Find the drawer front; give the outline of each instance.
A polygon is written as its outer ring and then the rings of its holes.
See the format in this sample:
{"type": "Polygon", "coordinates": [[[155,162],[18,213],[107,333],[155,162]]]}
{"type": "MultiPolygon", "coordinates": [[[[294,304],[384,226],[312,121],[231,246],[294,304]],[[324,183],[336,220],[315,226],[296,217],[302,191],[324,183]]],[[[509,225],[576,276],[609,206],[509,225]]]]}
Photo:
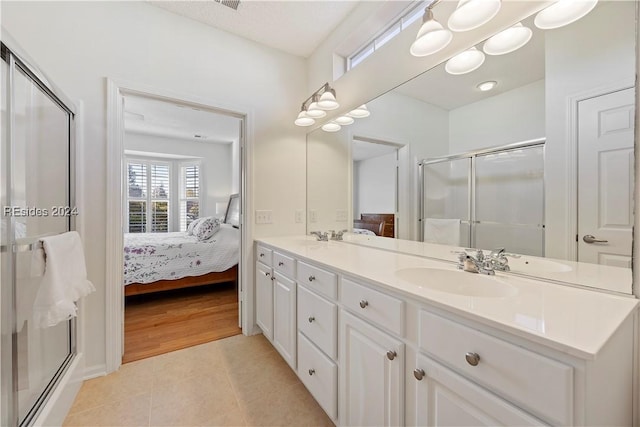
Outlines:
{"type": "Polygon", "coordinates": [[[295,278],[295,260],[291,257],[282,254],[278,252],[274,251],[273,254],[273,266],[274,270],[290,278],[295,278]]]}
{"type": "Polygon", "coordinates": [[[319,350],[303,335],[299,333],[298,340],[298,374],[301,380],[330,418],[337,419],[337,366],[319,350]]]}
{"type": "Polygon", "coordinates": [[[272,261],[273,251],[270,249],[265,247],[265,246],[259,244],[257,245],[256,254],[256,259],[264,264],[268,266],[272,266],[272,261]]]}
{"type": "Polygon", "coordinates": [[[342,282],[340,299],[343,304],[363,318],[374,322],[394,333],[400,336],[404,336],[404,302],[397,298],[385,294],[343,278],[342,282]]]}
{"type": "Polygon", "coordinates": [[[337,299],[337,276],[336,274],[302,262],[298,262],[297,271],[297,280],[299,284],[303,284],[309,288],[334,300],[337,299]]]}
{"type": "Polygon", "coordinates": [[[326,300],[301,286],[298,289],[298,329],[327,355],[335,360],[337,356],[337,305],[326,300]]]}
{"type": "Polygon", "coordinates": [[[501,395],[506,399],[548,421],[552,424],[573,425],[573,369],[569,366],[467,327],[423,310],[420,312],[419,341],[420,348],[467,377],[472,379],[501,395]],[[476,361],[474,355],[480,356],[476,361]]]}

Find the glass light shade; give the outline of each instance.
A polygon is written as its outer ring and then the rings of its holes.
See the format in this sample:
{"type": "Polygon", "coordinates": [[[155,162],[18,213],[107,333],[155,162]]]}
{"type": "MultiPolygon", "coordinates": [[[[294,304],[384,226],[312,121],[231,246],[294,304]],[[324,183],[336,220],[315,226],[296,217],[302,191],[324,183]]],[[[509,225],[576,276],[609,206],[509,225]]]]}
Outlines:
{"type": "Polygon", "coordinates": [[[294,122],[295,125],[300,126],[310,126],[314,124],[316,121],[312,118],[308,117],[305,111],[301,111],[298,116],[296,120],[294,122]]]}
{"type": "Polygon", "coordinates": [[[352,117],[346,116],[341,116],[335,119],[334,118],[334,122],[342,126],[347,125],[354,123],[354,119],[352,117]]]}
{"type": "Polygon", "coordinates": [[[473,71],[479,68],[485,61],[485,54],[473,47],[455,56],[448,60],[445,66],[445,70],[450,74],[457,75],[465,74],[473,71]]]}
{"type": "Polygon", "coordinates": [[[418,57],[430,55],[443,49],[451,42],[453,35],[449,30],[444,28],[439,22],[434,19],[431,11],[430,10],[426,12],[430,15],[423,24],[410,48],[411,55],[418,57]]]}
{"type": "Polygon", "coordinates": [[[460,0],[456,9],[449,18],[448,22],[448,26],[452,31],[459,32],[468,31],[479,27],[486,23],[496,16],[500,9],[501,5],[501,0],[460,0]]]}
{"type": "Polygon", "coordinates": [[[534,24],[541,29],[555,29],[572,23],[587,15],[596,5],[599,0],[558,0],[558,1],[540,12],[535,16],[534,24]]]}
{"type": "Polygon", "coordinates": [[[312,102],[307,109],[306,115],[309,117],[316,119],[325,117],[327,113],[323,110],[318,107],[317,102],[312,102]]]}
{"type": "Polygon", "coordinates": [[[322,126],[322,130],[326,131],[327,132],[336,132],[340,130],[341,128],[342,127],[338,124],[334,122],[329,122],[322,126]]]}
{"type": "Polygon", "coordinates": [[[321,96],[317,104],[320,109],[327,110],[333,110],[339,107],[339,103],[337,102],[335,97],[332,92],[326,90],[321,96]]]}
{"type": "Polygon", "coordinates": [[[487,81],[477,85],[477,88],[481,91],[489,91],[493,89],[497,86],[497,82],[495,81],[487,81]]]}
{"type": "Polygon", "coordinates": [[[367,117],[371,114],[370,113],[365,103],[362,105],[353,110],[348,113],[348,116],[355,118],[363,118],[367,117]]]}
{"type": "Polygon", "coordinates": [[[522,47],[529,42],[532,36],[532,31],[529,27],[524,27],[521,22],[493,36],[486,41],[483,46],[483,51],[489,55],[503,55],[514,51],[522,47]]]}

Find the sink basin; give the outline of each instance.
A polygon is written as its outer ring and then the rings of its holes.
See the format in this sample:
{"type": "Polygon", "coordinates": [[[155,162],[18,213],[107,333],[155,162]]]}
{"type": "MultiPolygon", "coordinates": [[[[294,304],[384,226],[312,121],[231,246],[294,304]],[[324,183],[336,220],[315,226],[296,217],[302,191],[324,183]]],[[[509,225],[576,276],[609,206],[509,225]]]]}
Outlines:
{"type": "Polygon", "coordinates": [[[513,296],[517,294],[517,289],[511,285],[495,277],[466,272],[459,270],[448,270],[423,267],[425,268],[411,268],[396,270],[395,275],[399,278],[415,285],[437,291],[447,293],[474,297],[501,298],[513,296]]]}
{"type": "Polygon", "coordinates": [[[528,257],[524,256],[520,258],[509,258],[509,266],[512,272],[533,273],[559,273],[572,271],[571,266],[563,263],[536,257],[528,257]]]}

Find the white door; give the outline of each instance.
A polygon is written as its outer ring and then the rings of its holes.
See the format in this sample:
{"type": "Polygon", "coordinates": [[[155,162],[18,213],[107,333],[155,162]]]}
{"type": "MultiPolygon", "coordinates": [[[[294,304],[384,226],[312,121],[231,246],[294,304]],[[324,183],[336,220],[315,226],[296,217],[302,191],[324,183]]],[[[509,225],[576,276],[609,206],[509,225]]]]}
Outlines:
{"type": "Polygon", "coordinates": [[[417,358],[416,368],[414,372],[416,392],[416,425],[423,426],[533,426],[546,425],[541,421],[454,372],[423,355],[419,354],[417,358]]]}
{"type": "Polygon", "coordinates": [[[274,288],[273,289],[274,295],[273,299],[274,303],[273,312],[274,319],[273,330],[273,343],[275,347],[294,370],[296,370],[296,349],[297,345],[296,340],[297,336],[296,325],[296,284],[291,280],[275,272],[274,288]]]}
{"type": "Polygon", "coordinates": [[[256,322],[262,330],[265,337],[271,341],[273,338],[273,276],[271,268],[257,261],[256,266],[256,322]]]}
{"type": "Polygon", "coordinates": [[[339,416],[343,425],[354,426],[394,426],[403,425],[404,415],[403,395],[404,385],[404,344],[343,310],[341,318],[340,359],[341,366],[340,383],[340,409],[339,416]]]}
{"type": "Polygon", "coordinates": [[[579,102],[578,110],[578,261],[602,264],[621,267],[631,267],[632,231],[633,221],[634,163],[634,132],[635,100],[634,89],[630,88],[579,102]]]}

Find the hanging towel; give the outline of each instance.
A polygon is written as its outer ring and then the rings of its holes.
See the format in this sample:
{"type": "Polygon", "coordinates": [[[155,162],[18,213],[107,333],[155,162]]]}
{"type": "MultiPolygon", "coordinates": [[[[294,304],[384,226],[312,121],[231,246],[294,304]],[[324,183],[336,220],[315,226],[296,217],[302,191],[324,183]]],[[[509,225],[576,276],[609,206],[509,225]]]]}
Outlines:
{"type": "Polygon", "coordinates": [[[95,287],[87,278],[84,254],[79,234],[74,230],[63,234],[42,238],[45,270],[34,302],[34,317],[35,325],[41,328],[47,328],[76,316],[77,312],[76,301],[94,291],[95,287]]]}
{"type": "Polygon", "coordinates": [[[459,246],[460,242],[460,219],[446,219],[426,218],[424,221],[424,242],[450,245],[455,246],[459,246]]]}

